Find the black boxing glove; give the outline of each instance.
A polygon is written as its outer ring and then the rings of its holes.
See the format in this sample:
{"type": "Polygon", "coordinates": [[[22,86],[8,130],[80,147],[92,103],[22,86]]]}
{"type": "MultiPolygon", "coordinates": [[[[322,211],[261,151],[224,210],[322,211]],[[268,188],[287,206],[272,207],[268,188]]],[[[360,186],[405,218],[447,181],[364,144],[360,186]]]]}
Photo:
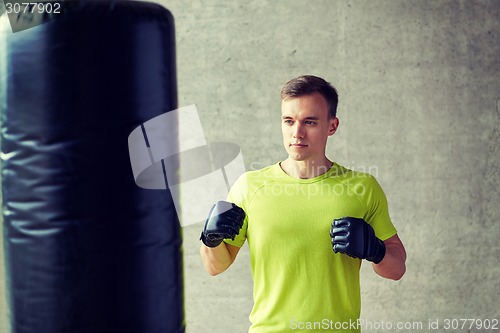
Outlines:
{"type": "Polygon", "coordinates": [[[221,244],[224,239],[231,238],[233,241],[241,228],[245,217],[245,212],[238,206],[232,203],[224,201],[218,201],[211,209],[208,217],[205,222],[204,228],[201,234],[200,240],[208,247],[216,247],[221,244]]]}
{"type": "Polygon", "coordinates": [[[335,219],[332,223],[330,234],[332,241],[332,246],[335,253],[343,253],[352,257],[368,260],[377,264],[381,262],[385,255],[386,249],[384,242],[375,236],[375,233],[373,229],[367,222],[360,218],[348,217],[344,217],[339,219],[335,219]]]}

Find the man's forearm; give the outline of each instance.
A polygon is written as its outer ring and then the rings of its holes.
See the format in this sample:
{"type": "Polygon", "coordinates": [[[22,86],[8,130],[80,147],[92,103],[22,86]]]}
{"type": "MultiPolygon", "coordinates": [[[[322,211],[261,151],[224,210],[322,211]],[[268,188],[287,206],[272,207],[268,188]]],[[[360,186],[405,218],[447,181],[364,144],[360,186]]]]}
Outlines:
{"type": "Polygon", "coordinates": [[[398,238],[396,242],[395,239],[391,239],[385,242],[386,249],[386,253],[383,260],[378,264],[373,264],[373,267],[376,273],[385,278],[396,280],[401,279],[404,274],[406,270],[406,253],[404,247],[397,236],[393,236],[398,238]]]}
{"type": "Polygon", "coordinates": [[[202,245],[200,249],[200,253],[205,269],[210,275],[214,276],[223,272],[232,264],[233,260],[225,242],[222,242],[219,246],[212,248],[202,245]]]}

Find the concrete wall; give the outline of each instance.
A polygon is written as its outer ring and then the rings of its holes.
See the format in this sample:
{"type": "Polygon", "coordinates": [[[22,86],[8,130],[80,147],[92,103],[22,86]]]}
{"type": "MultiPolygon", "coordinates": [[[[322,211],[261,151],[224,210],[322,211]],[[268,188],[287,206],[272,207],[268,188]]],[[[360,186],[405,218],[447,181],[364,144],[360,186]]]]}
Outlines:
{"type": "MultiPolygon", "coordinates": [[[[500,269],[498,263],[500,252],[499,142],[500,136],[500,1],[297,1],[248,1],[195,1],[179,4],[175,1],[161,1],[174,15],[177,23],[179,92],[181,106],[196,103],[208,139],[236,142],[240,145],[248,168],[260,167],[286,158],[281,142],[279,91],[284,82],[297,75],[311,73],[325,77],[338,88],[340,96],[339,115],[341,126],[330,142],[329,156],[343,165],[374,171],[387,194],[392,218],[408,251],[408,271],[401,282],[388,281],[378,277],[366,263],[362,270],[362,317],[372,321],[428,323],[429,319],[464,318],[500,318],[500,269]]],[[[204,273],[199,260],[197,239],[202,225],[185,228],[186,301],[188,332],[243,332],[248,325],[247,317],[251,307],[251,284],[247,252],[223,275],[213,278],[204,273]]]]}
{"type": "MultiPolygon", "coordinates": [[[[179,98],[180,107],[196,103],[208,141],[233,141],[241,146],[248,170],[273,163],[286,157],[281,141],[279,91],[284,82],[297,75],[309,73],[324,77],[337,87],[340,95],[339,115],[341,126],[329,144],[328,156],[347,167],[369,170],[377,176],[388,197],[391,216],[408,251],[407,274],[400,282],[387,281],[374,274],[368,264],[362,266],[362,317],[369,321],[402,322],[422,322],[425,329],[429,321],[461,318],[500,319],[500,244],[499,172],[500,152],[500,4],[497,0],[483,1],[446,0],[410,1],[397,0],[349,1],[344,0],[190,1],[158,1],[171,10],[176,20],[179,98]]],[[[204,272],[198,253],[201,224],[184,228],[187,333],[216,332],[244,332],[249,325],[247,317],[252,305],[252,287],[247,248],[243,249],[234,265],[222,275],[213,278],[204,272]]],[[[0,316],[0,332],[5,319],[0,316]]]]}

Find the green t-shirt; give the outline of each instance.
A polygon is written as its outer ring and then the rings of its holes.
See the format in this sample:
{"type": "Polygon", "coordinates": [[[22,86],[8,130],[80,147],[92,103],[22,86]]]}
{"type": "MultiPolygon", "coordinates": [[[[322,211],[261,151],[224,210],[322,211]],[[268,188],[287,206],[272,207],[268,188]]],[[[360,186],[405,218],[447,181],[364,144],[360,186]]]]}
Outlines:
{"type": "Polygon", "coordinates": [[[254,305],[249,318],[252,324],[249,333],[275,333],[297,331],[320,332],[338,331],[345,332],[360,332],[355,324],[359,317],[361,308],[359,274],[361,260],[333,252],[329,233],[333,219],[348,216],[362,218],[373,227],[378,238],[385,240],[397,233],[389,217],[386,197],[376,179],[369,174],[349,170],[335,163],[325,174],[311,179],[297,179],[286,174],[278,163],[263,169],[244,173],[232,187],[227,200],[243,208],[246,213],[245,223],[234,241],[227,239],[226,243],[240,247],[248,240],[254,288],[254,305]]]}

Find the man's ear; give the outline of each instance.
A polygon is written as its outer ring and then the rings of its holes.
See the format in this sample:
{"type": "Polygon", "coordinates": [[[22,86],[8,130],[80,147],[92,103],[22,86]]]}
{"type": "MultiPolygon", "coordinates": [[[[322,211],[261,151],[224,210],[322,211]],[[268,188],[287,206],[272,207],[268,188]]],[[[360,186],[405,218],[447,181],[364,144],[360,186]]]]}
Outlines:
{"type": "Polygon", "coordinates": [[[329,119],[330,123],[329,124],[329,136],[333,135],[337,130],[339,125],[339,119],[336,117],[329,119]]]}

